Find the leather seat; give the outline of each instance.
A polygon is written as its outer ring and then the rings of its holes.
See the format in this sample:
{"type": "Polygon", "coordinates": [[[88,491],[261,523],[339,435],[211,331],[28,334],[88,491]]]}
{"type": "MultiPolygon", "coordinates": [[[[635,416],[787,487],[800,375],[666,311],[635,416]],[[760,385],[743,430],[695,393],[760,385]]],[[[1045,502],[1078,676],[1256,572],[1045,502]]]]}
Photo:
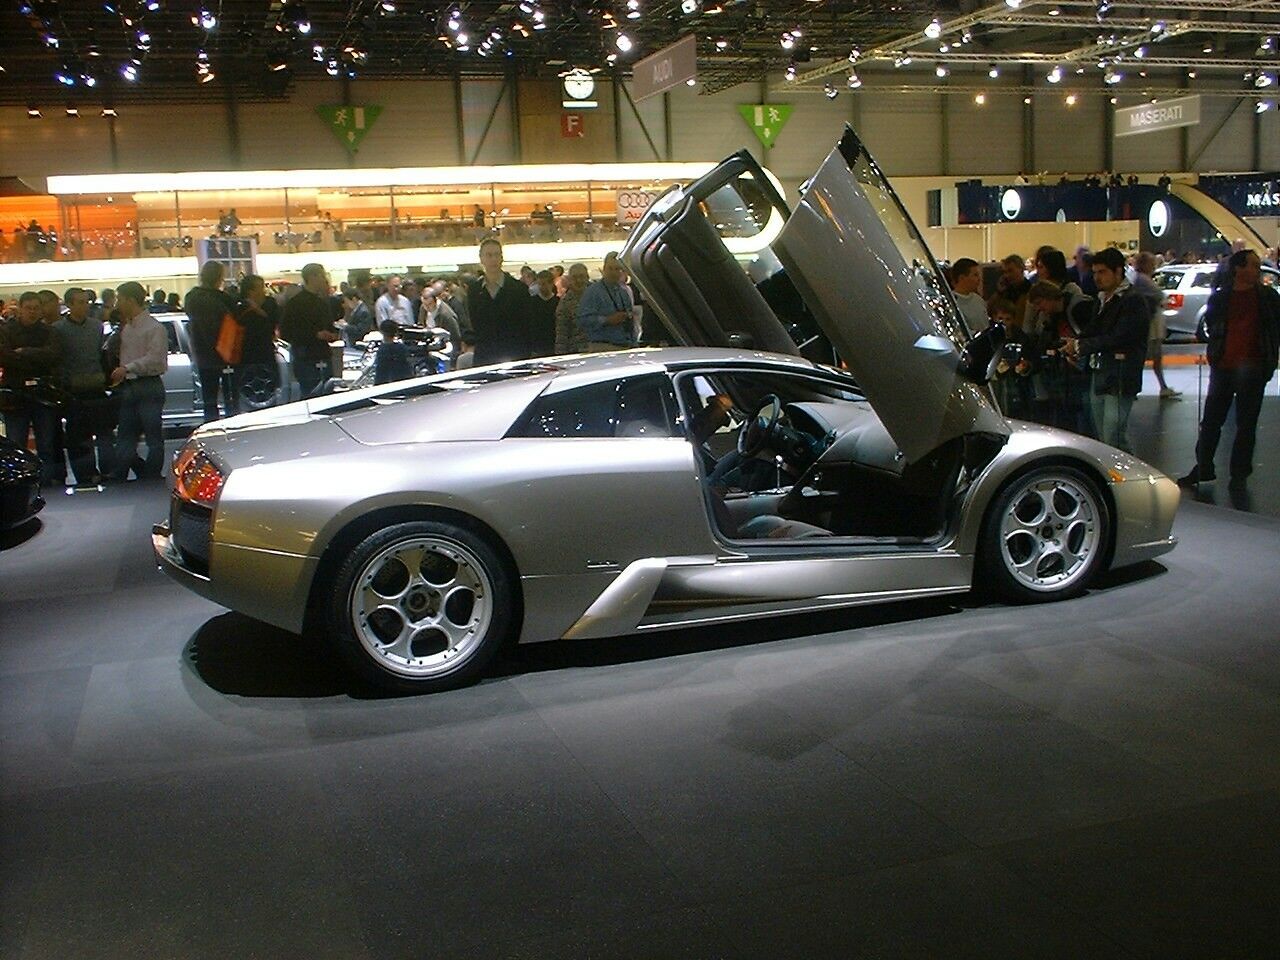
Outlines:
{"type": "Polygon", "coordinates": [[[805,539],[833,536],[827,529],[799,521],[787,519],[777,515],[764,515],[751,518],[738,529],[738,537],[746,539],[805,539]]]}

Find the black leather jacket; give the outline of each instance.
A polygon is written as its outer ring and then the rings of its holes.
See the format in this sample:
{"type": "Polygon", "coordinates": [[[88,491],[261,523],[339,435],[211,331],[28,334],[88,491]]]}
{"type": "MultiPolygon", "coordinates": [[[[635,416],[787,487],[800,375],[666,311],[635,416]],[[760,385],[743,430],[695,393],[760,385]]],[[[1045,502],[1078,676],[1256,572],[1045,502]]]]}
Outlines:
{"type": "MultiPolygon", "coordinates": [[[[1259,284],[1258,289],[1258,315],[1262,354],[1265,372],[1274,373],[1277,366],[1277,357],[1280,352],[1280,294],[1274,288],[1259,284]]],[[[1222,358],[1226,345],[1228,322],[1228,307],[1231,291],[1229,287],[1217,288],[1211,293],[1206,306],[1205,323],[1208,335],[1207,358],[1211,366],[1216,366],[1222,358]]]]}

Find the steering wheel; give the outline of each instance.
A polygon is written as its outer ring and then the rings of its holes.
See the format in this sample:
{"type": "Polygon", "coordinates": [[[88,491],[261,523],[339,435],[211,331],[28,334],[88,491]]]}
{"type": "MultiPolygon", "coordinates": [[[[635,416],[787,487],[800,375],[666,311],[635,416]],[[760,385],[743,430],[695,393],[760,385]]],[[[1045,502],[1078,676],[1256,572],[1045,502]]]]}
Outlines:
{"type": "Polygon", "coordinates": [[[738,452],[745,458],[754,457],[767,447],[775,434],[782,411],[781,403],[779,397],[771,394],[762,398],[754,412],[744,423],[738,436],[738,452]]]}

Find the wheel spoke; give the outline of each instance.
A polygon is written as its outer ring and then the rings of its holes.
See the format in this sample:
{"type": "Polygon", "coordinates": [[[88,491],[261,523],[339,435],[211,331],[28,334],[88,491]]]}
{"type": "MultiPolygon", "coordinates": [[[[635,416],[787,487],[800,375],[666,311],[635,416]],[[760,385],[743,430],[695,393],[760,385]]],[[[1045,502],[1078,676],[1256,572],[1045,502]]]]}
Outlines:
{"type": "Polygon", "coordinates": [[[1098,530],[1096,522],[1100,508],[1090,490],[1073,479],[1049,476],[1029,483],[1013,495],[1001,524],[1001,546],[1005,567],[1015,580],[1034,590],[1045,591],[1062,589],[1090,566],[1090,561],[1097,551],[1098,530]]]}

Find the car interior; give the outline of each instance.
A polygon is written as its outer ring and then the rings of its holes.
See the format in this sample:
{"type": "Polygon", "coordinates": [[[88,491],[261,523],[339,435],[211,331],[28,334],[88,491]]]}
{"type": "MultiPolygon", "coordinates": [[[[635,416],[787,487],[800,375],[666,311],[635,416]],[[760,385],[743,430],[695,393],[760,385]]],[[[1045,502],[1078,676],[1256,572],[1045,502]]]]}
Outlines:
{"type": "Polygon", "coordinates": [[[946,525],[947,505],[959,479],[963,456],[962,441],[949,442],[917,463],[908,464],[868,403],[848,386],[816,378],[751,371],[686,372],[675,379],[687,434],[696,449],[709,510],[719,535],[726,540],[805,540],[823,538],[866,538],[879,542],[921,543],[938,538],[946,525]]]}

